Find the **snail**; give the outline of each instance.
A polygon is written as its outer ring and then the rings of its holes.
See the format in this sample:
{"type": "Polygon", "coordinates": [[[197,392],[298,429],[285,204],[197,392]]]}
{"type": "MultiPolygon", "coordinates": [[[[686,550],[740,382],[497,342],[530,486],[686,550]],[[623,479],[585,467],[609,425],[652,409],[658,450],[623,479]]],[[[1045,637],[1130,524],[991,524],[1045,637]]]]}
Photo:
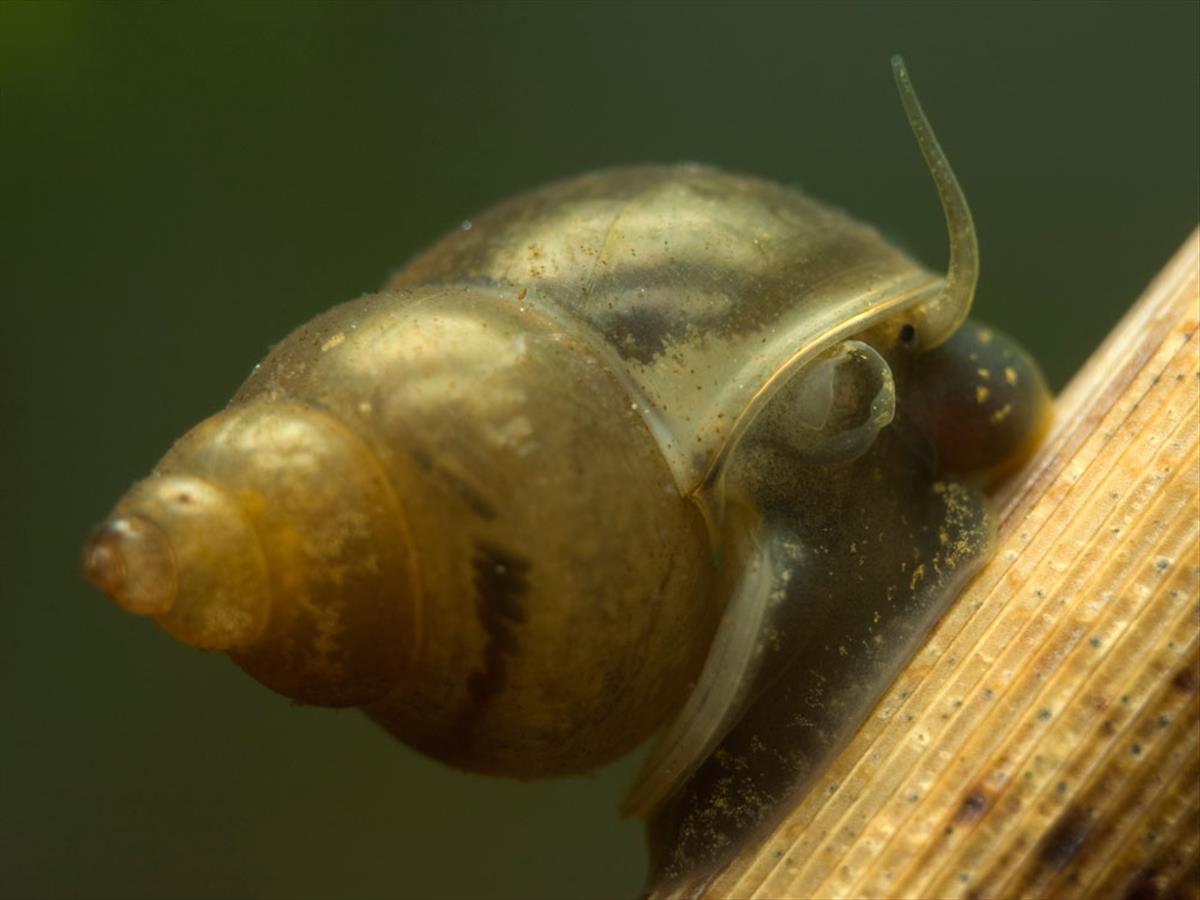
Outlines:
{"type": "Polygon", "coordinates": [[[86,576],[126,611],[152,616],[177,640],[225,653],[256,680],[301,703],[360,708],[400,740],[459,769],[523,778],[585,772],[658,737],[624,809],[651,820],[664,872],[711,863],[767,818],[854,729],[889,677],[987,554],[992,528],[986,485],[1027,458],[1048,422],[1048,394],[1035,364],[1007,338],[966,320],[978,273],[976,238],[966,201],[897,58],[892,61],[904,109],[942,200],[951,240],[948,274],[933,275],[866,226],[790,188],[693,164],[605,170],[532,191],[473,219],[410,262],[379,292],[336,307],[293,332],[258,365],[225,408],[188,431],[95,529],[83,550],[86,576]]]}

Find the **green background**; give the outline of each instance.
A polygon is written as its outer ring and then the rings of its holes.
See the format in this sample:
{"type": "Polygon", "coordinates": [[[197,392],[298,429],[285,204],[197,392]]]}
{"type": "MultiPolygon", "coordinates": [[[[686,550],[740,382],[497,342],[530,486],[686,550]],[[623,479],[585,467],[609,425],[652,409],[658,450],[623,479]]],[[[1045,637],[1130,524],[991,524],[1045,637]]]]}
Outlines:
{"type": "Polygon", "coordinates": [[[223,658],[190,651],[103,601],[80,578],[77,549],[91,524],[188,427],[220,406],[274,340],[327,306],[371,289],[422,245],[503,196],[553,178],[629,161],[696,159],[793,183],[870,221],[933,266],[943,265],[945,237],[935,195],[903,119],[887,61],[899,49],[965,187],[978,223],[984,266],[976,313],[1022,338],[1060,387],[1198,221],[1198,4],[850,5],[26,5],[0,4],[0,462],[4,463],[0,651],[0,895],[111,896],[634,896],[645,870],[640,830],[613,812],[632,761],[590,777],[527,786],[455,774],[394,743],[356,713],[300,709],[251,682],[223,658]]]}

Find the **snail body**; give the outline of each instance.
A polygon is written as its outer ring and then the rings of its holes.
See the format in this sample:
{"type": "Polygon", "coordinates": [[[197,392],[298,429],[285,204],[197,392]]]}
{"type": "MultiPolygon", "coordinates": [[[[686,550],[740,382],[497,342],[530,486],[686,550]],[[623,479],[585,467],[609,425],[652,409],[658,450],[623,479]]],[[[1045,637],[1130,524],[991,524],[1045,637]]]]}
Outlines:
{"type": "Polygon", "coordinates": [[[858,720],[881,685],[988,551],[991,526],[984,482],[1026,456],[1045,422],[1046,393],[1035,366],[1006,340],[964,321],[976,280],[975,238],[963,197],[898,65],[901,94],[943,200],[952,239],[949,275],[932,274],[863,225],[789,188],[701,166],[646,166],[598,172],[523,195],[473,220],[413,260],[380,292],[334,308],[278,344],[223,410],[189,431],[93,534],[84,553],[88,577],[130,611],[153,615],[178,639],[225,652],[257,680],[303,703],[360,707],[404,742],[463,769],[528,778],[589,770],[660,734],[626,809],[655,819],[680,866],[758,822],[858,720]]]}

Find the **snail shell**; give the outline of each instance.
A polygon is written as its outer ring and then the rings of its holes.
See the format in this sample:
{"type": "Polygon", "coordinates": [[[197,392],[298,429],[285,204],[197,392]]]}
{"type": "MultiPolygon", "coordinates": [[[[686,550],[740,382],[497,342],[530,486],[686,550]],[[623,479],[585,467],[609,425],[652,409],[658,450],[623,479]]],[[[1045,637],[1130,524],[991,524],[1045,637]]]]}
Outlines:
{"type": "Polygon", "coordinates": [[[1029,452],[1045,421],[1046,393],[1035,366],[1002,337],[964,322],[977,276],[975,238],[965,200],[896,60],[901,97],[946,209],[952,254],[947,277],[929,273],[866,226],[789,188],[696,165],[634,167],[591,174],[518,197],[477,218],[412,261],[383,291],[337,307],[289,335],[248,378],[227,408],[196,426],[121,500],[84,549],[87,575],[127,610],[152,615],[177,639],[225,652],[260,682],[304,703],[360,707],[403,741],[461,768],[525,778],[584,771],[623,754],[657,731],[661,735],[626,809],[655,819],[669,865],[699,865],[757,824],[851,731],[888,676],[987,552],[991,519],[981,485],[1029,452]]]}

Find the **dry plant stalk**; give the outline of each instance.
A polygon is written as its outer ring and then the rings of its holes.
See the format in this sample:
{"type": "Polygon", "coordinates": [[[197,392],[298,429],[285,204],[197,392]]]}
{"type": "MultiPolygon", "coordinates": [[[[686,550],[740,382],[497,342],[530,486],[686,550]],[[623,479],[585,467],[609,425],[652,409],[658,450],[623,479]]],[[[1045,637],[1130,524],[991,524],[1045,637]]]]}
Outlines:
{"type": "Polygon", "coordinates": [[[709,881],[682,886],[681,895],[752,897],[1200,897],[1200,405],[1198,344],[1200,236],[1195,232],[1058,399],[1057,424],[1041,453],[1002,496],[997,553],[938,626],[845,750],[781,824],[709,881]]]}

